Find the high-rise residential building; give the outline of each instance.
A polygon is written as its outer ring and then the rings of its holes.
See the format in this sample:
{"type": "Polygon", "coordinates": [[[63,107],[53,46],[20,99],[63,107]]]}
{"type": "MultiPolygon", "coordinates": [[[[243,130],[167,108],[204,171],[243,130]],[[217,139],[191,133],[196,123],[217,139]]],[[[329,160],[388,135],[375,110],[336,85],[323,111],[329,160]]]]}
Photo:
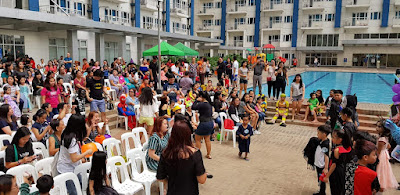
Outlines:
{"type": "Polygon", "coordinates": [[[224,42],[220,45],[211,43],[199,44],[201,54],[211,56],[233,54],[248,55],[246,49],[251,49],[253,53],[262,51],[262,47],[266,44],[271,44],[276,47],[275,54],[289,59],[288,63],[295,57],[299,60],[299,64],[311,65],[317,57],[319,65],[328,66],[351,66],[378,67],[382,68],[399,66],[397,59],[400,59],[400,0],[265,0],[195,0],[195,23],[194,30],[196,36],[220,39],[224,42]]]}
{"type": "Polygon", "coordinates": [[[220,40],[194,36],[192,15],[194,11],[193,0],[0,0],[0,57],[5,56],[21,57],[26,54],[38,61],[42,59],[46,60],[58,58],[70,53],[74,61],[77,60],[82,61],[83,58],[99,60],[106,60],[110,63],[117,57],[123,57],[127,62],[131,59],[136,63],[142,56],[142,52],[157,44],[158,32],[158,23],[161,27],[161,38],[171,44],[182,42],[194,48],[196,43],[204,44],[213,43],[218,43],[220,40]],[[158,4],[160,4],[160,18],[158,18],[158,4]]]}

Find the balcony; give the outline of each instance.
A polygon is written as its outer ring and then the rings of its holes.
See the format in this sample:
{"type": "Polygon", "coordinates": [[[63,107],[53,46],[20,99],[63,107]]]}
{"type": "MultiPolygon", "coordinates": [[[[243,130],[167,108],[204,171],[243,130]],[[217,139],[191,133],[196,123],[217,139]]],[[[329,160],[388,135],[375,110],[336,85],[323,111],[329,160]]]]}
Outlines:
{"type": "Polygon", "coordinates": [[[243,32],[245,31],[245,27],[244,24],[236,24],[232,25],[229,25],[227,29],[228,32],[243,32]]]}
{"type": "Polygon", "coordinates": [[[178,28],[180,27],[176,27],[174,28],[173,29],[173,33],[186,34],[187,34],[188,30],[189,29],[178,28]]]}
{"type": "Polygon", "coordinates": [[[103,22],[113,24],[126,25],[130,25],[130,21],[129,18],[122,18],[122,17],[106,15],[106,16],[103,17],[105,18],[101,18],[101,22],[103,22]]]}
{"type": "Polygon", "coordinates": [[[394,4],[397,8],[398,7],[400,6],[400,0],[394,0],[394,4]]]}
{"type": "Polygon", "coordinates": [[[262,8],[262,12],[273,13],[282,13],[284,11],[284,7],[283,4],[267,4],[269,5],[264,5],[262,8]]]}
{"type": "Polygon", "coordinates": [[[232,6],[229,8],[228,6],[227,13],[229,15],[236,15],[234,14],[241,15],[246,15],[247,13],[247,11],[243,9],[247,6],[244,4],[239,4],[237,5],[232,6]]]}
{"type": "Polygon", "coordinates": [[[202,7],[204,8],[203,9],[197,12],[197,16],[214,16],[215,14],[211,9],[207,8],[202,7]]]}
{"type": "Polygon", "coordinates": [[[83,12],[85,10],[80,10],[69,8],[64,8],[57,5],[44,5],[39,7],[39,11],[41,12],[58,15],[69,16],[74,16],[78,17],[87,18],[89,17],[85,16],[83,12]]]}
{"type": "MultiPolygon", "coordinates": [[[[144,22],[143,24],[142,22],[142,27],[143,29],[154,30],[158,30],[157,24],[155,23],[150,23],[144,22]]],[[[162,32],[162,27],[161,30],[162,32]]]]}
{"type": "Polygon", "coordinates": [[[120,3],[128,3],[131,1],[129,0],[104,0],[112,3],[122,4],[120,3]]]}
{"type": "Polygon", "coordinates": [[[187,18],[189,17],[188,12],[188,10],[187,9],[179,8],[172,8],[171,11],[171,16],[176,16],[182,18],[187,18]]]}
{"type": "Polygon", "coordinates": [[[16,6],[16,0],[0,0],[0,7],[15,8],[16,6]]]}
{"type": "Polygon", "coordinates": [[[344,24],[344,28],[347,29],[366,29],[368,28],[368,24],[369,22],[367,18],[364,19],[366,20],[354,20],[356,19],[350,20],[346,20],[344,24]]]}
{"type": "Polygon", "coordinates": [[[156,11],[158,10],[157,6],[158,4],[157,0],[141,0],[140,3],[141,7],[140,8],[144,10],[151,11],[156,11]]]}
{"type": "Polygon", "coordinates": [[[262,27],[262,31],[280,31],[282,28],[282,23],[273,23],[271,24],[264,24],[262,27]]]}
{"type": "Polygon", "coordinates": [[[324,9],[324,5],[318,2],[314,2],[313,4],[308,3],[304,3],[302,8],[304,12],[305,11],[311,11],[322,12],[324,9]]]}
{"type": "Polygon", "coordinates": [[[213,31],[213,30],[212,26],[205,25],[200,27],[199,27],[197,31],[199,33],[209,32],[213,31]]]}
{"type": "Polygon", "coordinates": [[[243,47],[243,41],[235,41],[228,43],[228,46],[233,47],[243,47]]]}
{"type": "Polygon", "coordinates": [[[369,8],[370,6],[370,0],[345,0],[347,1],[343,2],[345,5],[346,9],[351,9],[362,8],[366,9],[364,8],[369,8]]]}
{"type": "Polygon", "coordinates": [[[400,28],[400,18],[394,18],[392,21],[392,27],[395,28],[400,28]]]}
{"type": "Polygon", "coordinates": [[[303,22],[301,28],[303,30],[323,30],[323,22],[321,21],[306,21],[308,22],[303,22]]]}

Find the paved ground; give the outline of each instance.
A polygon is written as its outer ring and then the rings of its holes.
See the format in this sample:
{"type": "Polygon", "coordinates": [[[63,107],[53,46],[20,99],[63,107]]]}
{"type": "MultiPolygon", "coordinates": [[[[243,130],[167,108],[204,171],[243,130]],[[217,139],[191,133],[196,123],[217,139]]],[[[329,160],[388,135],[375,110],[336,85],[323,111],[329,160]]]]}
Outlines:
{"type": "MultiPolygon", "coordinates": [[[[200,185],[200,194],[217,195],[227,194],[228,195],[241,194],[264,195],[268,194],[285,195],[292,195],[297,194],[306,195],[310,195],[318,190],[316,172],[306,169],[306,162],[302,156],[302,152],[309,138],[316,135],[316,129],[302,126],[290,125],[284,128],[277,125],[269,126],[263,125],[261,129],[262,135],[253,135],[251,142],[250,150],[251,154],[249,155],[250,161],[245,161],[237,157],[238,148],[232,148],[232,141],[224,142],[220,145],[219,142],[212,142],[212,155],[213,159],[203,159],[207,171],[215,176],[207,180],[205,184],[200,185]]],[[[400,182],[400,164],[393,165],[393,171],[400,182]]],[[[126,131],[123,130],[112,130],[113,136],[117,136],[126,131]]],[[[383,193],[388,195],[400,194],[400,191],[391,190],[393,191],[383,193]]],[[[154,195],[158,192],[154,185],[151,193],[154,195]]],[[[201,153],[205,154],[205,145],[203,144],[201,153]]]]}

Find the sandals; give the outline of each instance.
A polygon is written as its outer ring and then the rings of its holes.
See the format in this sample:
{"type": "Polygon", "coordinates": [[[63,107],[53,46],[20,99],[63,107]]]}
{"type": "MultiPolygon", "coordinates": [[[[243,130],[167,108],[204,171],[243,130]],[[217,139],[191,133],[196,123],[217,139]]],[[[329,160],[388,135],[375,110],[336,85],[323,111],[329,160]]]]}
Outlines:
{"type": "Polygon", "coordinates": [[[205,157],[208,159],[212,159],[211,155],[206,155],[205,157]]]}

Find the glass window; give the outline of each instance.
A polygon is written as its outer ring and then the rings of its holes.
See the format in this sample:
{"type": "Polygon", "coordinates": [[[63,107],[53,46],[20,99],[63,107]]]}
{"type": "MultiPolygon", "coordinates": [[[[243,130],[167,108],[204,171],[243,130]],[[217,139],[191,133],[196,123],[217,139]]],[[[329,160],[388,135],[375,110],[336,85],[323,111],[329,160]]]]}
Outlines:
{"type": "Polygon", "coordinates": [[[24,36],[19,36],[16,35],[14,36],[15,40],[15,44],[24,44],[24,36]]]}
{"type": "Polygon", "coordinates": [[[388,39],[389,35],[390,34],[387,34],[383,33],[385,34],[380,34],[380,39],[388,39]]]}
{"type": "Polygon", "coordinates": [[[4,35],[4,44],[14,44],[14,40],[12,35],[4,35]]]}
{"type": "Polygon", "coordinates": [[[362,39],[362,34],[354,34],[354,39],[362,39]]]}
{"type": "Polygon", "coordinates": [[[316,41],[317,37],[316,35],[312,35],[312,45],[310,45],[314,47],[318,45],[316,45],[317,39],[316,41]]]}
{"type": "Polygon", "coordinates": [[[334,42],[333,38],[333,35],[328,35],[328,45],[326,46],[333,46],[333,40],[334,42]]]}
{"type": "Polygon", "coordinates": [[[334,14],[325,14],[325,21],[334,21],[334,14]]]}
{"type": "Polygon", "coordinates": [[[379,12],[371,12],[370,19],[373,20],[380,20],[381,16],[381,13],[379,12]]]}
{"type": "Polygon", "coordinates": [[[379,34],[371,34],[371,39],[379,39],[379,34]]]}
{"type": "Polygon", "coordinates": [[[317,46],[322,46],[322,35],[317,35],[317,46]]]}
{"type": "Polygon", "coordinates": [[[332,46],[336,46],[334,47],[338,46],[339,39],[339,35],[337,34],[335,35],[334,36],[334,45],[332,46]]]}
{"type": "Polygon", "coordinates": [[[397,38],[397,34],[395,33],[391,33],[390,35],[389,33],[389,38],[392,39],[396,39],[397,38]]]}
{"type": "Polygon", "coordinates": [[[306,46],[311,46],[311,35],[307,35],[307,41],[306,46]]]}
{"type": "Polygon", "coordinates": [[[292,16],[285,16],[284,21],[286,23],[291,23],[292,21],[292,16]]]}
{"type": "Polygon", "coordinates": [[[329,45],[327,43],[327,39],[328,35],[323,35],[323,41],[322,45],[325,46],[329,45]]]}
{"type": "Polygon", "coordinates": [[[369,39],[370,35],[371,34],[363,34],[362,37],[364,39],[369,39]]]}

